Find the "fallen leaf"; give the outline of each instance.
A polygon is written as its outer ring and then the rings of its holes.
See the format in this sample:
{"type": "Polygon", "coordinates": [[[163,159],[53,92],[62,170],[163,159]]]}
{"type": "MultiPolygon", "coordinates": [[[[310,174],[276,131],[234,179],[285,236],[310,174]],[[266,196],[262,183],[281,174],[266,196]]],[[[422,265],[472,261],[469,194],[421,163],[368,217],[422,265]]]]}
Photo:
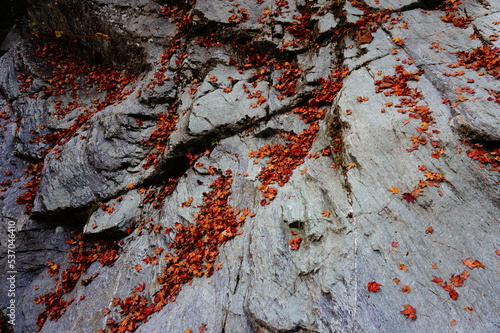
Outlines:
{"type": "Polygon", "coordinates": [[[194,197],[189,197],[187,201],[182,203],[181,202],[181,207],[187,207],[191,206],[192,203],[194,199],[192,198],[194,197]]]}
{"type": "Polygon", "coordinates": [[[451,320],[450,324],[452,325],[450,326],[455,326],[456,324],[456,320],[451,320]]]}
{"type": "Polygon", "coordinates": [[[368,30],[359,30],[357,36],[357,41],[361,44],[370,43],[373,39],[373,37],[370,31],[368,30]]]}
{"type": "Polygon", "coordinates": [[[403,193],[403,197],[406,201],[411,203],[415,203],[416,199],[417,198],[410,193],[403,193]]]}
{"type": "Polygon", "coordinates": [[[434,231],[433,227],[428,227],[425,232],[427,234],[432,234],[434,231]]]}
{"type": "Polygon", "coordinates": [[[357,166],[357,164],[352,162],[348,163],[347,164],[347,168],[350,169],[351,169],[357,166]]]}
{"type": "Polygon", "coordinates": [[[388,189],[390,191],[395,194],[399,193],[399,189],[396,187],[392,187],[388,189]]]}
{"type": "Polygon", "coordinates": [[[471,269],[478,268],[485,268],[484,264],[478,260],[471,260],[470,257],[463,260],[463,262],[467,267],[471,269]]]}
{"type": "Polygon", "coordinates": [[[399,284],[400,280],[401,279],[395,278],[392,280],[397,284],[399,284]]]}
{"type": "Polygon", "coordinates": [[[411,290],[409,286],[408,285],[404,285],[401,289],[402,293],[403,292],[409,293],[411,290]]]}
{"type": "Polygon", "coordinates": [[[400,264],[398,267],[399,270],[408,271],[408,269],[404,264],[400,264]]]}
{"type": "Polygon", "coordinates": [[[302,243],[302,238],[299,236],[296,237],[289,240],[290,249],[296,251],[294,250],[298,250],[300,247],[301,241],[302,243]]]}
{"type": "Polygon", "coordinates": [[[380,290],[380,287],[384,285],[382,285],[374,281],[367,283],[367,287],[368,291],[372,292],[376,292],[380,290]]]}
{"type": "Polygon", "coordinates": [[[432,282],[439,284],[441,284],[443,280],[442,279],[441,277],[435,276],[434,277],[431,281],[432,282]]]}
{"type": "Polygon", "coordinates": [[[449,289],[449,295],[451,299],[456,300],[457,300],[459,295],[458,292],[457,293],[455,289],[451,289],[450,291],[449,289]]]}
{"type": "Polygon", "coordinates": [[[473,308],[469,306],[468,306],[463,309],[469,312],[472,312],[473,310],[473,308]]]}
{"type": "Polygon", "coordinates": [[[136,264],[134,268],[135,268],[136,271],[138,271],[142,270],[142,266],[140,264],[136,264]]]}
{"type": "Polygon", "coordinates": [[[330,212],[325,210],[325,211],[322,212],[322,216],[324,217],[328,217],[332,214],[330,212]]]}
{"type": "Polygon", "coordinates": [[[423,195],[423,190],[422,190],[418,187],[414,187],[414,188],[411,193],[412,196],[416,198],[419,196],[423,195]]]}
{"type": "Polygon", "coordinates": [[[402,314],[406,315],[407,317],[407,319],[415,320],[417,318],[416,313],[416,309],[412,307],[412,306],[408,304],[409,305],[404,305],[405,310],[399,312],[402,314]]]}
{"type": "Polygon", "coordinates": [[[396,36],[397,37],[392,37],[391,40],[396,44],[400,46],[404,44],[404,39],[401,38],[396,36]]]}

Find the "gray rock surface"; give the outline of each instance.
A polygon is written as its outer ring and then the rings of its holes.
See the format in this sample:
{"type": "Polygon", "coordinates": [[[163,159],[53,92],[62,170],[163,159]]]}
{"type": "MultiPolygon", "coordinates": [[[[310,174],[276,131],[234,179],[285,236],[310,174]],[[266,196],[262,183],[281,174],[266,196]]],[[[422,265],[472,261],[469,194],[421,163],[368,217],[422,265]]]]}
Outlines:
{"type": "MultiPolygon", "coordinates": [[[[430,1],[250,1],[152,1],[87,0],[83,1],[27,1],[28,15],[38,38],[23,35],[0,59],[0,261],[8,266],[9,231],[15,234],[16,314],[13,332],[21,332],[243,332],[500,332],[498,317],[499,272],[499,231],[500,95],[498,85],[500,9],[495,1],[446,2],[440,8],[430,1]],[[84,58],[39,54],[55,42],[67,46],[67,36],[78,40],[70,50],[84,58]],[[66,78],[62,93],[46,96],[44,92],[66,78]],[[80,104],[63,115],[54,112],[76,101],[80,104]],[[405,306],[416,309],[416,319],[404,315],[405,306]],[[369,291],[368,282],[382,284],[379,291],[369,291]]],[[[3,316],[11,299],[7,284],[0,284],[0,306],[3,316]]],[[[0,331],[9,327],[0,316],[0,331]]],[[[4,282],[9,273],[5,269],[0,277],[4,282]]]]}

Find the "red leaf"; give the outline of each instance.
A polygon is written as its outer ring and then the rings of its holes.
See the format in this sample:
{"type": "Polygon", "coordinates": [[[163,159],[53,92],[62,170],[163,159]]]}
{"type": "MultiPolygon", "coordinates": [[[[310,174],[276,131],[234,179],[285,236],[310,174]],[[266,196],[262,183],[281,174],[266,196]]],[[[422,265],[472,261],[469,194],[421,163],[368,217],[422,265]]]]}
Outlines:
{"type": "Polygon", "coordinates": [[[435,276],[434,277],[431,281],[432,282],[439,284],[441,284],[443,281],[441,277],[435,276]]]}
{"type": "Polygon", "coordinates": [[[449,295],[451,299],[456,300],[457,300],[459,295],[458,292],[455,291],[455,289],[451,289],[450,291],[449,289],[449,295]]]}
{"type": "Polygon", "coordinates": [[[416,199],[417,198],[410,193],[403,193],[403,197],[406,201],[411,203],[415,203],[416,199]]]}
{"type": "Polygon", "coordinates": [[[368,291],[375,292],[379,291],[381,286],[384,286],[374,281],[371,282],[367,283],[367,287],[368,291]]]}
{"type": "Polygon", "coordinates": [[[300,247],[301,241],[302,243],[302,238],[299,236],[296,237],[289,240],[289,243],[291,250],[298,250],[300,247]]]}
{"type": "Polygon", "coordinates": [[[415,320],[417,318],[416,313],[416,309],[414,308],[410,305],[404,305],[405,310],[399,312],[402,314],[406,315],[407,317],[407,319],[415,320]]]}

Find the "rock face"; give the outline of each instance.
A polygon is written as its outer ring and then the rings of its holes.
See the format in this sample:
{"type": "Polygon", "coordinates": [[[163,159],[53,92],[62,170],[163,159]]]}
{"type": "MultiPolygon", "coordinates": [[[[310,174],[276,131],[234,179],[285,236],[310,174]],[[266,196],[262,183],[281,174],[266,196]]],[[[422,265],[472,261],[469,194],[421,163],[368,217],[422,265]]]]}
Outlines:
{"type": "Polygon", "coordinates": [[[500,7],[497,1],[382,1],[222,0],[166,1],[141,0],[25,1],[32,33],[23,32],[13,47],[0,58],[0,159],[1,259],[4,269],[0,288],[1,332],[296,332],[494,332],[498,330],[499,253],[500,73],[500,7]]]}

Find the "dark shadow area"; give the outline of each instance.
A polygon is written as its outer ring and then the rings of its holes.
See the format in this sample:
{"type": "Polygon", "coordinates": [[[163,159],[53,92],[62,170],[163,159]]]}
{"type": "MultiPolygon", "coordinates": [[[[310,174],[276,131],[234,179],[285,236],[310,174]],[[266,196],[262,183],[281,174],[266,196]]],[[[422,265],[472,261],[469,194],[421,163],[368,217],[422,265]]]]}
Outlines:
{"type": "MultiPolygon", "coordinates": [[[[25,4],[24,0],[0,0],[0,46],[3,44],[8,34],[12,29],[16,25],[21,26],[22,18],[26,15],[26,11],[25,4]]],[[[1,56],[7,51],[6,47],[0,47],[0,56],[1,56]]]]}

